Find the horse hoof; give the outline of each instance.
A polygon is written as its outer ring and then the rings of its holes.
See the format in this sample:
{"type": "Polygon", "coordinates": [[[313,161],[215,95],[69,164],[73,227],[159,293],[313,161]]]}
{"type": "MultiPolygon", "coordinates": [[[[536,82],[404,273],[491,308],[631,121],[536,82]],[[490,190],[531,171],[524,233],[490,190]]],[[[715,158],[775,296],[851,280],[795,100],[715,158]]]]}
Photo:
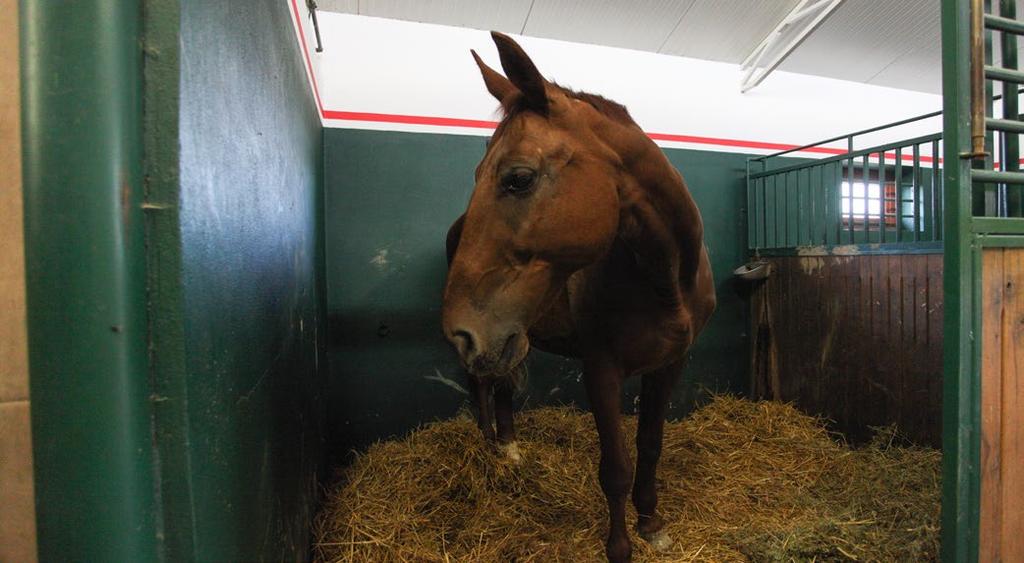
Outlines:
{"type": "Polygon", "coordinates": [[[504,454],[506,458],[517,465],[522,463],[523,459],[517,441],[513,441],[506,444],[499,444],[498,447],[500,451],[504,454]]]}
{"type": "Polygon", "coordinates": [[[667,532],[663,530],[657,530],[659,531],[648,533],[642,533],[640,534],[643,539],[648,542],[655,552],[666,552],[673,544],[673,540],[667,532]]]}

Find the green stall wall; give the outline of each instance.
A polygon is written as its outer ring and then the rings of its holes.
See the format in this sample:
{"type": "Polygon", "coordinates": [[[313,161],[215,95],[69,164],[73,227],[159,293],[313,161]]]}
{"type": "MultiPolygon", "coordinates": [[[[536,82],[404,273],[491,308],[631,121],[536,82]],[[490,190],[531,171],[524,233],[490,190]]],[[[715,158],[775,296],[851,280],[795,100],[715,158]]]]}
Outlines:
{"type": "MultiPolygon", "coordinates": [[[[454,415],[466,400],[464,375],[440,330],[440,303],[446,268],[444,241],[447,228],[464,210],[473,186],[473,170],[485,151],[485,138],[474,136],[326,129],[325,134],[325,177],[330,374],[328,396],[332,451],[339,455],[386,437],[400,435],[425,422],[454,415]]],[[[731,271],[746,260],[745,155],[669,149],[664,152],[685,178],[701,209],[719,297],[718,310],[692,350],[691,359],[673,397],[671,416],[683,416],[710,391],[745,392],[748,380],[747,311],[732,281],[731,271]]],[[[571,403],[586,408],[579,362],[533,351],[529,359],[529,383],[520,401],[524,405],[571,403]]],[[[634,413],[639,381],[630,380],[623,399],[626,412],[634,413]]]]}
{"type": "Polygon", "coordinates": [[[31,385],[39,555],[42,561],[211,561],[305,560],[309,558],[310,525],[324,471],[325,299],[323,233],[323,134],[285,1],[178,2],[174,0],[50,2],[24,0],[21,11],[27,285],[30,310],[31,385]]]}
{"type": "Polygon", "coordinates": [[[191,523],[173,526],[190,560],[293,560],[307,558],[310,524],[322,476],[322,340],[324,332],[322,228],[322,129],[308,85],[286,3],[277,0],[186,2],[181,4],[179,128],[181,307],[183,370],[167,375],[180,378],[187,395],[182,414],[188,433],[184,444],[187,467],[171,468],[189,482],[191,523]]]}

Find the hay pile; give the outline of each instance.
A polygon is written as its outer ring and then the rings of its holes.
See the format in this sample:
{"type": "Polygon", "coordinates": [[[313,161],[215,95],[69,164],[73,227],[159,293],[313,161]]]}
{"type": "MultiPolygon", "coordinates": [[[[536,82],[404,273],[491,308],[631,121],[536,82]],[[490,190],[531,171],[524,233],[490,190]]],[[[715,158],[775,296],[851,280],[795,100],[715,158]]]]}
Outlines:
{"type": "MultiPolygon", "coordinates": [[[[667,424],[660,470],[660,509],[675,544],[670,552],[657,554],[634,535],[634,561],[785,561],[796,560],[925,561],[937,558],[940,496],[940,454],[935,450],[896,446],[892,429],[881,430],[871,445],[854,451],[833,439],[820,422],[786,405],[720,396],[681,422],[667,424]]],[[[591,415],[566,408],[543,408],[522,413],[516,421],[524,463],[515,466],[482,442],[478,430],[468,417],[432,424],[399,441],[375,444],[348,468],[317,519],[314,555],[318,561],[538,561],[601,561],[607,524],[605,502],[596,478],[597,439],[591,415]]],[[[635,434],[635,417],[626,418],[628,436],[635,434]]],[[[630,527],[636,522],[630,505],[630,527]]]]}

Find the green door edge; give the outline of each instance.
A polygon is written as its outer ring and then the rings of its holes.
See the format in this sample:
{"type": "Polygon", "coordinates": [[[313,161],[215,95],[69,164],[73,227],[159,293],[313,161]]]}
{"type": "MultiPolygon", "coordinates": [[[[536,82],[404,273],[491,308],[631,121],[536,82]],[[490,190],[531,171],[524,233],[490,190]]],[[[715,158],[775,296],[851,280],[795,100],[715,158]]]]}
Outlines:
{"type": "MultiPolygon", "coordinates": [[[[971,175],[972,161],[960,156],[971,152],[970,107],[970,0],[942,0],[943,103],[944,107],[944,160],[946,215],[944,298],[945,302],[944,341],[942,550],[943,562],[977,562],[979,556],[981,487],[980,478],[981,452],[981,372],[983,295],[982,290],[982,259],[985,248],[1024,248],[1024,219],[974,216],[985,211],[973,202],[976,190],[971,175]]],[[[992,88],[985,86],[990,105],[992,88]]]]}
{"type": "Polygon", "coordinates": [[[944,269],[943,426],[942,558],[944,562],[972,562],[977,560],[979,489],[977,462],[980,458],[979,427],[979,400],[978,355],[971,338],[975,325],[976,253],[971,234],[972,194],[970,179],[970,161],[961,159],[960,155],[970,144],[970,32],[970,4],[968,0],[943,0],[941,8],[943,73],[944,183],[945,216],[944,269]]]}
{"type": "Polygon", "coordinates": [[[21,0],[20,11],[23,165],[30,381],[39,557],[41,561],[72,560],[144,561],[157,559],[157,506],[154,483],[147,339],[145,238],[143,212],[141,10],[140,3],[109,0],[69,3],[21,0]]]}

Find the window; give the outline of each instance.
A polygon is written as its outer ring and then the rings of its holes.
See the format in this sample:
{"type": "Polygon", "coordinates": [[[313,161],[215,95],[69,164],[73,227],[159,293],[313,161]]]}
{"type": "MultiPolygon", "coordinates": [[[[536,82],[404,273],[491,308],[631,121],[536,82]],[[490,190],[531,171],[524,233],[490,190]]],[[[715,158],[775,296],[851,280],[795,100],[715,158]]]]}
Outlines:
{"type": "Polygon", "coordinates": [[[887,182],[884,187],[884,199],[880,184],[870,182],[866,184],[862,182],[855,182],[851,184],[845,180],[841,185],[841,195],[842,215],[844,224],[863,224],[866,219],[869,224],[879,224],[883,214],[883,203],[886,225],[896,225],[897,202],[895,184],[887,182]]]}

